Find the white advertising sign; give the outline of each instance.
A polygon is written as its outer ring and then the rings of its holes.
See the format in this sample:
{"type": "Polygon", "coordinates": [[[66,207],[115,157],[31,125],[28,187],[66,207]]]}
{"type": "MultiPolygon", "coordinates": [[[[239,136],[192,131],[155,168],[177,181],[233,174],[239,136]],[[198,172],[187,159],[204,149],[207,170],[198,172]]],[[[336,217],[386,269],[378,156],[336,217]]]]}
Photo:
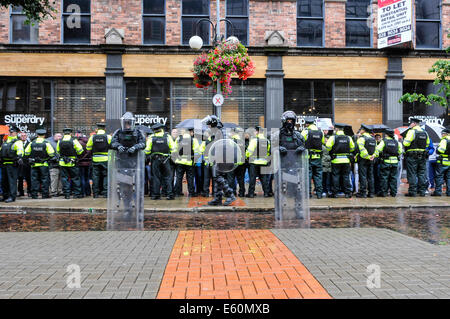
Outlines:
{"type": "Polygon", "coordinates": [[[22,132],[26,132],[29,133],[30,131],[29,124],[33,124],[35,127],[38,126],[43,126],[43,125],[45,121],[45,117],[39,117],[33,114],[8,114],[4,116],[4,121],[5,125],[14,125],[18,127],[22,132]]]}
{"type": "Polygon", "coordinates": [[[153,125],[157,123],[162,123],[160,124],[166,125],[167,121],[168,121],[168,117],[161,117],[157,115],[140,114],[136,114],[138,115],[135,115],[136,121],[135,125],[153,125]]]}
{"type": "Polygon", "coordinates": [[[403,43],[412,41],[412,0],[378,0],[378,48],[383,48],[403,43]]]}

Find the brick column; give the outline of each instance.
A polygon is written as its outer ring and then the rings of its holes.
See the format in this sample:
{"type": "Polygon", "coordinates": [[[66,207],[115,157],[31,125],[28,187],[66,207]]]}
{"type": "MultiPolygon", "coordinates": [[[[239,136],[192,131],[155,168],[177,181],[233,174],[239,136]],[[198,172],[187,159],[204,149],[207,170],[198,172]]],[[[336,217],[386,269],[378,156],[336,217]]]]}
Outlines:
{"type": "Polygon", "coordinates": [[[0,10],[0,43],[5,43],[3,44],[9,43],[9,34],[8,36],[9,28],[9,10],[8,8],[4,8],[0,10]]]}
{"type": "Polygon", "coordinates": [[[450,33],[450,0],[442,0],[442,37],[443,37],[442,41],[443,45],[442,44],[443,49],[445,49],[450,46],[450,38],[448,38],[448,34],[450,33]]]}
{"type": "Polygon", "coordinates": [[[371,19],[373,31],[373,48],[378,48],[378,37],[377,39],[378,33],[378,0],[372,0],[371,4],[372,12],[371,19]]]}
{"type": "Polygon", "coordinates": [[[181,1],[177,0],[166,0],[166,45],[181,45],[181,1]]]}
{"type": "Polygon", "coordinates": [[[345,47],[346,43],[345,24],[345,14],[346,4],[347,0],[325,0],[325,47],[334,48],[340,48],[345,47]]]}

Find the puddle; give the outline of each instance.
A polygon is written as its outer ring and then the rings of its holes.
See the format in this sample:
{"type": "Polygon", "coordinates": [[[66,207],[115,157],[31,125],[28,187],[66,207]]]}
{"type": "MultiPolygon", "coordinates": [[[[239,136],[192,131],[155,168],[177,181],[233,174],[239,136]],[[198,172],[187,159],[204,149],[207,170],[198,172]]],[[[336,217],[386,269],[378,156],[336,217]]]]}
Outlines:
{"type": "MultiPolygon", "coordinates": [[[[319,228],[355,228],[372,227],[390,229],[434,244],[445,245],[450,244],[450,212],[446,209],[408,209],[386,210],[359,210],[325,211],[311,211],[311,219],[309,225],[304,221],[275,221],[272,213],[253,213],[249,212],[235,213],[151,213],[145,215],[144,226],[145,230],[182,230],[205,229],[246,229],[319,228]]],[[[23,212],[12,213],[0,212],[0,232],[75,231],[106,231],[106,214],[59,213],[23,212]]]]}

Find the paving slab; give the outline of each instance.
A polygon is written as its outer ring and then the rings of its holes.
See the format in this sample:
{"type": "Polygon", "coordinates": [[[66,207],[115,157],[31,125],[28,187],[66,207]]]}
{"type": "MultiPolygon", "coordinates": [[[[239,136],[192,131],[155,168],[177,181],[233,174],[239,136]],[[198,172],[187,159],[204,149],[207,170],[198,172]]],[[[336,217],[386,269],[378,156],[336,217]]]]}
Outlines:
{"type": "MultiPolygon", "coordinates": [[[[167,261],[178,233],[177,231],[139,232],[105,232],[74,232],[0,233],[0,278],[7,280],[0,282],[0,298],[111,298],[119,295],[137,297],[142,297],[145,289],[153,292],[158,290],[167,261]],[[67,286],[67,280],[70,275],[67,271],[68,265],[78,265],[80,269],[80,276],[81,288],[71,288],[67,286]],[[143,280],[141,274],[151,274],[153,281],[143,280]],[[147,259],[156,259],[161,262],[155,263],[147,263],[147,259]],[[120,259],[120,267],[110,266],[120,259]],[[103,280],[103,274],[107,274],[108,278],[103,280]],[[13,268],[20,270],[12,272],[13,268]],[[117,269],[123,270],[112,273],[117,269]]],[[[151,294],[147,293],[145,297],[149,298],[151,294]]]]}
{"type": "MultiPolygon", "coordinates": [[[[321,284],[333,298],[385,298],[389,296],[393,298],[450,298],[450,245],[435,245],[385,229],[358,228],[349,229],[341,228],[339,229],[277,229],[272,231],[295,255],[321,284]],[[375,275],[375,268],[366,268],[372,265],[379,266],[380,274],[380,288],[367,287],[368,276],[375,275]],[[347,272],[354,280],[349,280],[344,276],[347,272]]],[[[375,280],[368,280],[375,285],[375,280]]]]}

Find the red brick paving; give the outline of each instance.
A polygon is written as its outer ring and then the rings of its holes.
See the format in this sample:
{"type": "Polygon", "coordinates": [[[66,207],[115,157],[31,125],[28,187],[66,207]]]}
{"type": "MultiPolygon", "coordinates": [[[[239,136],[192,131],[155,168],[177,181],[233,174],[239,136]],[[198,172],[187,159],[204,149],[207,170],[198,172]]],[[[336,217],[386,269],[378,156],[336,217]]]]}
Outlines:
{"type": "Polygon", "coordinates": [[[274,298],[278,299],[295,298],[331,298],[327,292],[295,256],[270,230],[206,230],[204,231],[181,231],[176,241],[166,268],[157,298],[162,299],[208,298],[235,299],[274,298]]]}

